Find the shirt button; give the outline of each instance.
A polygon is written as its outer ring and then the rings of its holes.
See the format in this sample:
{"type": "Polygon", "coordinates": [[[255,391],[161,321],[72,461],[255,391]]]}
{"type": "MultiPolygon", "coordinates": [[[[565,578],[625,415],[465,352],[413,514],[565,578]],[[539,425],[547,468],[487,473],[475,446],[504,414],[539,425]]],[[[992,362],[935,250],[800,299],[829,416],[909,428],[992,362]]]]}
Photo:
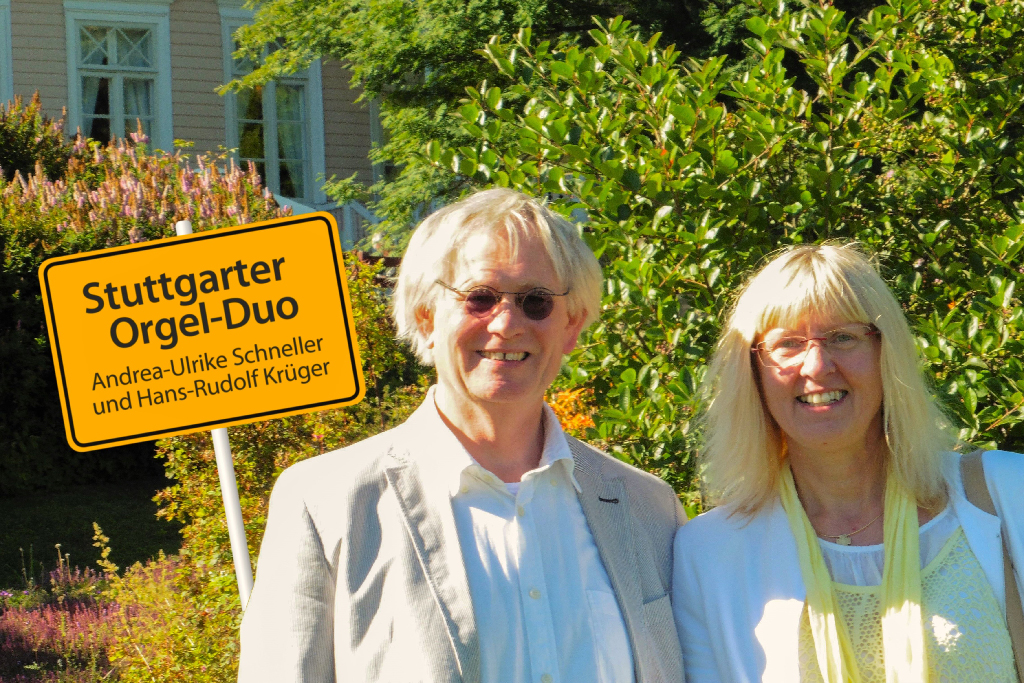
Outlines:
{"type": "Polygon", "coordinates": [[[546,673],[541,676],[541,682],[544,683],[552,683],[553,679],[551,675],[546,673]]]}
{"type": "Polygon", "coordinates": [[[534,599],[538,599],[541,597],[541,593],[539,589],[535,588],[534,588],[529,591],[529,593],[530,597],[534,599]]]}
{"type": "Polygon", "coordinates": [[[557,486],[557,482],[558,483],[556,479],[551,479],[550,482],[552,486],[557,486]]]}
{"type": "Polygon", "coordinates": [[[524,507],[520,505],[520,506],[517,507],[517,512],[518,516],[522,517],[525,515],[525,511],[524,507]]]}
{"type": "Polygon", "coordinates": [[[469,492],[469,487],[464,485],[461,488],[461,492],[464,494],[469,492]]]}

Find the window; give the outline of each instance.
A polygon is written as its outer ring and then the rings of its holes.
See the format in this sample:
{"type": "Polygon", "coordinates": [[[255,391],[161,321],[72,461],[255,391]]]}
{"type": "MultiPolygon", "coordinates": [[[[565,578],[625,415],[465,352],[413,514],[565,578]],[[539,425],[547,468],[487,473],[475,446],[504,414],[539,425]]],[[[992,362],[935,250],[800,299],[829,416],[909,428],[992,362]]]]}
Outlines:
{"type": "MultiPolygon", "coordinates": [[[[315,203],[323,203],[325,198],[317,186],[317,176],[324,174],[322,98],[320,83],[320,71],[318,61],[307,70],[246,91],[226,95],[228,147],[236,150],[240,163],[253,162],[265,183],[272,191],[284,197],[315,203]]],[[[255,66],[250,60],[233,59],[232,53],[237,46],[230,35],[245,22],[246,10],[233,11],[222,9],[226,74],[227,80],[233,80],[251,72],[255,66]]]]}
{"type": "Polygon", "coordinates": [[[119,3],[109,3],[110,11],[96,10],[97,4],[89,4],[87,10],[73,8],[75,3],[68,2],[70,116],[73,130],[79,127],[84,135],[103,142],[135,132],[139,125],[157,148],[169,149],[173,143],[171,120],[168,7],[158,5],[134,5],[132,9],[121,8],[119,3]]]}
{"type": "MultiPolygon", "coordinates": [[[[309,182],[309,149],[307,129],[309,120],[306,104],[306,78],[276,81],[235,95],[235,121],[238,143],[237,147],[240,162],[253,161],[267,184],[279,194],[291,198],[306,198],[309,182]]],[[[252,64],[242,60],[233,60],[232,78],[239,78],[252,70],[252,64]]]]}
{"type": "Polygon", "coordinates": [[[156,72],[154,65],[152,30],[148,28],[126,28],[84,25],[79,27],[79,77],[81,85],[81,121],[83,134],[106,143],[112,136],[123,137],[132,132],[140,125],[147,136],[152,136],[153,122],[153,100],[156,72]]]}

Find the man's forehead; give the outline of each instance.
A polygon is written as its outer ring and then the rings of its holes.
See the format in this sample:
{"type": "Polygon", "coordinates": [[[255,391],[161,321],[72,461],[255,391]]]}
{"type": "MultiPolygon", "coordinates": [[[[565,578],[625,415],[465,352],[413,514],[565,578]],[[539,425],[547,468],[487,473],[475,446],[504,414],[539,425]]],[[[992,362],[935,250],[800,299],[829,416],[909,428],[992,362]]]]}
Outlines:
{"type": "Polygon", "coordinates": [[[504,236],[480,232],[469,236],[457,251],[453,264],[454,268],[452,279],[457,282],[472,281],[484,282],[490,279],[521,280],[523,284],[533,284],[533,280],[557,280],[557,273],[540,240],[535,238],[522,239],[515,250],[510,246],[504,236]]]}

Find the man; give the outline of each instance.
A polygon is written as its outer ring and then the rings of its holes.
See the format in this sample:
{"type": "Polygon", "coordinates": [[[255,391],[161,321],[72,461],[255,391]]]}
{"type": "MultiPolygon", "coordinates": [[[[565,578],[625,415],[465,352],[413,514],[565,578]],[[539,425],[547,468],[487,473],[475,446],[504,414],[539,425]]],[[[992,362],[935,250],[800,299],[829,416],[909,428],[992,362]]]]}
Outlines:
{"type": "Polygon", "coordinates": [[[282,474],[273,491],[254,589],[242,622],[241,682],[427,681],[500,683],[683,682],[681,656],[670,604],[673,535],[686,517],[669,486],[564,434],[543,397],[582,329],[599,315],[601,267],[571,224],[520,193],[498,189],[480,192],[427,218],[413,234],[399,273],[394,310],[398,330],[423,362],[436,365],[438,380],[419,409],[402,426],[349,447],[299,463],[282,474]]]}

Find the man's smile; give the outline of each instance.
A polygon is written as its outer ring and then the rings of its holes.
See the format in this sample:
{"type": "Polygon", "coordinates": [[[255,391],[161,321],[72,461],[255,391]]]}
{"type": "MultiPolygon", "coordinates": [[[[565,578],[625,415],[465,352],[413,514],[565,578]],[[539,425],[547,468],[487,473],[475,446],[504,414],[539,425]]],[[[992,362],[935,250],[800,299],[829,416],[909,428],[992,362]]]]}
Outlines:
{"type": "Polygon", "coordinates": [[[501,361],[521,361],[526,359],[530,354],[526,352],[512,352],[490,351],[478,351],[479,355],[486,359],[501,361]]]}

